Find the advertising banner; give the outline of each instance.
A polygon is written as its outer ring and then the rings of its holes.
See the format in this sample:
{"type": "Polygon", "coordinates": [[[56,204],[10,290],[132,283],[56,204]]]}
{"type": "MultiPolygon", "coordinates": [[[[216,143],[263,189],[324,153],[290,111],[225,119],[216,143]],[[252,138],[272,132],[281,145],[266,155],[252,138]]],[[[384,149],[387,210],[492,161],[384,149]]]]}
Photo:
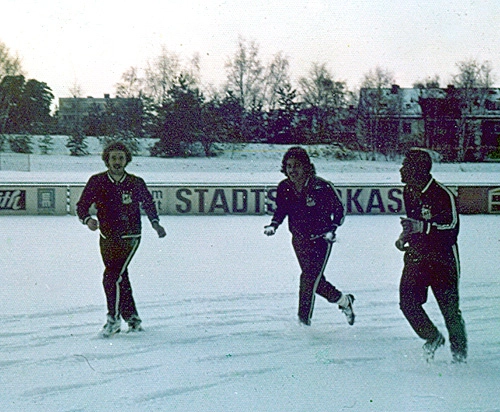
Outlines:
{"type": "MultiPolygon", "coordinates": [[[[148,187],[152,195],[158,211],[159,215],[215,215],[238,214],[244,215],[253,214],[265,214],[275,198],[275,188],[269,188],[265,186],[243,185],[234,186],[228,185],[149,185],[148,187]]],[[[69,186],[70,214],[76,214],[76,205],[83,190],[83,186],[69,186]]]]}
{"type": "Polygon", "coordinates": [[[399,215],[405,213],[403,198],[403,186],[384,186],[371,185],[367,186],[336,186],[344,205],[347,214],[394,214],[399,215]]]}
{"type": "MultiPolygon", "coordinates": [[[[225,215],[229,214],[240,215],[254,215],[271,214],[275,212],[276,185],[150,185],[149,188],[160,215],[225,215]]],[[[336,186],[348,214],[393,214],[398,215],[404,213],[402,186],[392,186],[369,185],[365,186],[336,186]]],[[[70,186],[70,213],[76,214],[76,205],[84,186],[70,186]]]]}
{"type": "Polygon", "coordinates": [[[245,214],[257,215],[266,213],[274,196],[275,188],[269,188],[265,186],[194,186],[160,187],[154,186],[150,188],[158,210],[160,214],[185,214],[208,215],[245,214]]]}
{"type": "MultiPolygon", "coordinates": [[[[274,213],[276,205],[276,185],[254,184],[223,184],[219,185],[187,184],[180,185],[170,184],[151,184],[149,188],[160,215],[261,215],[274,213]]],[[[63,215],[68,213],[76,215],[76,205],[83,190],[84,184],[68,185],[62,183],[52,184],[8,184],[0,185],[0,215],[63,215]]],[[[368,184],[366,185],[335,185],[348,214],[366,215],[383,214],[401,215],[405,213],[403,201],[403,185],[368,184]]],[[[457,196],[458,212],[464,214],[500,213],[500,188],[488,185],[466,186],[447,186],[457,196]]],[[[95,214],[97,210],[93,208],[90,213],[95,214]]]]}
{"type": "Polygon", "coordinates": [[[63,215],[67,214],[67,187],[64,185],[23,185],[6,185],[0,186],[0,215],[63,215]]]}
{"type": "Polygon", "coordinates": [[[494,188],[490,190],[489,189],[488,198],[488,212],[491,213],[500,213],[500,188],[494,188]]]}

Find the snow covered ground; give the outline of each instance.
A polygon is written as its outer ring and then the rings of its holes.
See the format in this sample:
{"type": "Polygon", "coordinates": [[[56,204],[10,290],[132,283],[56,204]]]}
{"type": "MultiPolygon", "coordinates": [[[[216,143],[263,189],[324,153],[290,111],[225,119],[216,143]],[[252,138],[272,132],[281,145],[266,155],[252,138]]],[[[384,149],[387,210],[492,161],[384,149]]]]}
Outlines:
{"type": "MultiPolygon", "coordinates": [[[[284,177],[280,172],[280,162],[288,146],[257,144],[220,145],[225,150],[216,157],[210,158],[179,158],[167,159],[135,156],[127,169],[140,175],[149,183],[276,183],[284,177]]],[[[67,154],[68,150],[65,146],[65,138],[55,135],[53,152],[49,155],[41,155],[34,149],[35,154],[25,155],[10,153],[0,153],[0,182],[38,182],[83,183],[88,180],[89,174],[103,170],[103,163],[98,154],[103,150],[97,138],[88,138],[89,150],[94,156],[72,157],[67,154]]],[[[319,175],[339,183],[383,183],[392,184],[400,182],[399,171],[401,159],[394,161],[376,161],[356,160],[342,161],[329,157],[314,155],[328,153],[328,145],[308,147],[319,175]]],[[[486,163],[468,163],[462,164],[436,163],[433,167],[433,174],[441,181],[448,184],[467,183],[497,184],[500,180],[500,161],[486,163]]],[[[142,153],[147,153],[147,147],[153,144],[150,140],[144,139],[142,153]]]]}
{"type": "MultiPolygon", "coordinates": [[[[162,216],[168,235],[160,240],[145,221],[142,243],[130,267],[131,283],[146,332],[135,334],[122,333],[108,340],[97,337],[105,318],[105,302],[101,284],[102,265],[99,254],[97,234],[86,229],[75,217],[0,216],[0,268],[2,281],[0,319],[0,410],[9,411],[326,411],[499,411],[500,364],[499,261],[498,215],[464,215],[459,240],[462,266],[461,305],[469,336],[469,357],[467,365],[452,365],[448,345],[437,352],[435,361],[429,365],[421,358],[421,342],[408,325],[398,307],[398,284],[402,266],[402,254],[393,246],[400,229],[398,216],[348,216],[340,230],[325,276],[341,290],[355,294],[356,323],[351,328],[336,307],[318,298],[311,328],[298,325],[296,318],[299,271],[285,226],[273,238],[261,234],[268,216],[162,216]]],[[[137,158],[129,169],[151,180],[179,179],[186,181],[247,179],[276,181],[282,178],[276,159],[173,161],[137,158]]],[[[103,169],[98,157],[80,159],[45,156],[44,165],[30,172],[0,171],[0,183],[24,176],[24,181],[57,180],[85,181],[90,174],[103,169]]],[[[373,179],[376,170],[389,181],[397,179],[398,163],[370,164],[368,174],[364,162],[337,163],[328,171],[329,163],[317,159],[318,174],[338,179],[373,179]]],[[[494,180],[499,166],[493,165],[465,165],[451,165],[457,169],[442,172],[444,177],[461,182],[483,173],[494,180]]],[[[444,334],[448,336],[433,296],[425,307],[444,334]]]]}

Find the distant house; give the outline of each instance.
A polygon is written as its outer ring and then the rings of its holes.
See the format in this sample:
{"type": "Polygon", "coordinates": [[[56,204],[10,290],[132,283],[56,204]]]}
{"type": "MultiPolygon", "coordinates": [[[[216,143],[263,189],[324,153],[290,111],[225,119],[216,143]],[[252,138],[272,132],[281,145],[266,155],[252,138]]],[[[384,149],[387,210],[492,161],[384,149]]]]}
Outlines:
{"type": "Polygon", "coordinates": [[[358,110],[358,140],[365,143],[366,148],[387,154],[400,153],[408,146],[417,145],[435,150],[442,154],[446,161],[465,160],[472,161],[482,160],[498,147],[498,140],[500,136],[500,89],[464,89],[451,86],[444,88],[401,88],[394,84],[391,88],[375,89],[369,88],[361,89],[358,110]]]}
{"type": "Polygon", "coordinates": [[[136,123],[140,123],[142,108],[140,99],[132,98],[111,98],[109,94],[104,94],[104,98],[96,98],[89,96],[85,98],[72,97],[66,98],[59,98],[59,106],[58,119],[59,129],[61,133],[71,134],[76,128],[81,128],[86,135],[94,135],[109,134],[107,129],[110,128],[109,120],[113,117],[117,119],[123,118],[119,127],[131,129],[136,128],[140,129],[141,125],[136,123]]]}
{"type": "Polygon", "coordinates": [[[359,98],[357,120],[357,138],[364,150],[382,153],[389,156],[397,154],[404,150],[405,146],[412,146],[420,144],[424,131],[424,127],[421,109],[419,103],[419,91],[415,89],[404,89],[394,84],[391,88],[361,88],[359,98]]]}

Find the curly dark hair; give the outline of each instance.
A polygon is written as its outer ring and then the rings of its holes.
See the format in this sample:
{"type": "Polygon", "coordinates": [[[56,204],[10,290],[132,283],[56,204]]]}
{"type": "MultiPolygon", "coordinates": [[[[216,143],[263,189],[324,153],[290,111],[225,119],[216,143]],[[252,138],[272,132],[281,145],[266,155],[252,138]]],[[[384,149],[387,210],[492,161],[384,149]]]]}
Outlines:
{"type": "Polygon", "coordinates": [[[124,152],[126,156],[126,161],[128,165],[131,162],[132,158],[132,154],[130,150],[124,143],[120,142],[113,142],[109,144],[108,144],[103,151],[102,155],[102,159],[106,165],[107,166],[108,165],[110,153],[113,151],[122,151],[124,152]]]}
{"type": "Polygon", "coordinates": [[[306,150],[298,146],[293,147],[289,148],[283,157],[281,165],[281,172],[286,175],[286,166],[287,162],[290,158],[294,158],[302,164],[303,164],[307,174],[312,175],[316,174],[315,168],[311,161],[309,156],[306,150]]]}

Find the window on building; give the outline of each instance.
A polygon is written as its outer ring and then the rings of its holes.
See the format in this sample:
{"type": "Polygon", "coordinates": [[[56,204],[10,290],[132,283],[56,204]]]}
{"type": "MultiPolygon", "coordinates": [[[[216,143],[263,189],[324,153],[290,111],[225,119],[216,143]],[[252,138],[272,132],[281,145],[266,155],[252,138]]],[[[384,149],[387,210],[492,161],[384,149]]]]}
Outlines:
{"type": "Polygon", "coordinates": [[[491,111],[495,111],[500,110],[500,102],[492,100],[486,100],[485,102],[485,106],[486,110],[491,111]]]}
{"type": "Polygon", "coordinates": [[[411,134],[412,130],[412,126],[411,122],[403,122],[403,133],[406,134],[411,134]]]}

